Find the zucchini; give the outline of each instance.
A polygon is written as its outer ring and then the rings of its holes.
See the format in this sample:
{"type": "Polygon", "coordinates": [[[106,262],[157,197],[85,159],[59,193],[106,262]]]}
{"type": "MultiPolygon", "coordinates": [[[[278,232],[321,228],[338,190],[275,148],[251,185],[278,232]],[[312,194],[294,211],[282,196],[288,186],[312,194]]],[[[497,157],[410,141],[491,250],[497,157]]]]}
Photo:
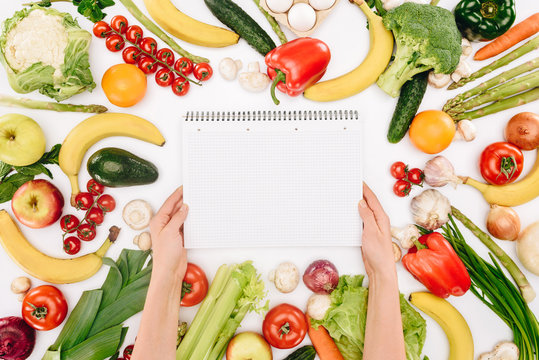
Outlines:
{"type": "Polygon", "coordinates": [[[238,34],[244,39],[263,56],[276,47],[275,43],[271,38],[259,25],[254,19],[247,14],[244,10],[231,0],[203,0],[209,9],[220,21],[238,34]]]}
{"type": "Polygon", "coordinates": [[[415,75],[412,79],[408,81],[402,86],[399,98],[390,124],[387,136],[390,143],[398,143],[405,135],[412,121],[415,116],[423,98],[426,90],[428,79],[428,72],[424,72],[415,75]]]}
{"type": "Polygon", "coordinates": [[[316,357],[316,352],[314,347],[310,345],[308,345],[300,348],[295,351],[286,357],[284,360],[312,360],[316,357]]]}
{"type": "Polygon", "coordinates": [[[149,184],[155,182],[158,177],[158,172],[156,166],[152,163],[133,154],[125,150],[117,148],[104,148],[94,153],[89,159],[87,163],[87,168],[90,175],[93,179],[99,183],[109,187],[123,187],[149,184]]]}

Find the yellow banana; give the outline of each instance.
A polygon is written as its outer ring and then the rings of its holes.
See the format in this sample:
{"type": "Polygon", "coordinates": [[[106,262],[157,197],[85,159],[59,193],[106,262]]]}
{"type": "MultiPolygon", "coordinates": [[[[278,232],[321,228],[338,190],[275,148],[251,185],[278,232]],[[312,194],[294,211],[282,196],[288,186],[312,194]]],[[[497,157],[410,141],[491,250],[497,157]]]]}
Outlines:
{"type": "Polygon", "coordinates": [[[204,23],[190,17],[178,10],[170,0],[144,0],[145,5],[150,15],[156,23],[169,33],[180,39],[193,44],[208,47],[224,47],[236,44],[239,39],[239,35],[229,30],[204,23]]]}
{"type": "Polygon", "coordinates": [[[464,183],[474,187],[480,191],[488,203],[509,207],[521,205],[530,201],[539,196],[539,150],[538,150],[535,164],[528,174],[521,180],[511,184],[499,186],[485,184],[468,177],[462,179],[464,183]]]}
{"type": "Polygon", "coordinates": [[[69,178],[72,189],[71,203],[73,206],[75,197],[79,192],[78,175],[82,161],[88,149],[98,141],[107,137],[116,136],[125,136],[134,138],[155,144],[161,146],[165,144],[165,139],[158,129],[150,122],[140,117],[128,114],[118,113],[106,113],[92,116],[88,118],[79,124],[68,134],[63,143],[59,155],[59,164],[61,169],[69,178]]]}
{"type": "Polygon", "coordinates": [[[447,301],[432,294],[427,292],[415,292],[410,295],[410,302],[435,320],[443,329],[448,339],[450,348],[450,352],[448,360],[474,360],[474,347],[473,338],[468,324],[458,310],[447,301]]]}
{"type": "Polygon", "coordinates": [[[4,210],[0,210],[0,242],[7,253],[18,266],[30,275],[47,282],[58,284],[63,284],[79,282],[89,278],[95,274],[101,267],[103,263],[102,259],[111,245],[116,239],[119,229],[116,227],[111,228],[109,236],[102,246],[94,253],[88,254],[77,258],[65,259],[53,258],[42,253],[30,244],[21,232],[19,228],[8,213],[4,210]]]}
{"type": "Polygon", "coordinates": [[[394,42],[392,33],[383,26],[382,18],[373,13],[366,3],[361,0],[355,0],[368,19],[369,24],[370,44],[370,49],[368,55],[358,67],[348,73],[334,79],[320,82],[306,89],[303,95],[308,99],[316,101],[332,101],[342,99],[356,94],[364,90],[374,83],[386,68],[392,55],[394,42]]]}

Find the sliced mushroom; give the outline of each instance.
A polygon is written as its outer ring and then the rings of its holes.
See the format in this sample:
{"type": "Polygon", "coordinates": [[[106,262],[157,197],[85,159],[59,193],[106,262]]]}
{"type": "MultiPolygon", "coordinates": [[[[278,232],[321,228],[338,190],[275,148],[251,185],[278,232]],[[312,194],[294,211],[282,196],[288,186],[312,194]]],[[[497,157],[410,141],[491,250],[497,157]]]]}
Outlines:
{"type": "Polygon", "coordinates": [[[428,84],[436,88],[442,88],[449,84],[451,80],[451,76],[448,74],[437,74],[432,71],[430,71],[428,77],[428,84]]]}
{"type": "Polygon", "coordinates": [[[125,205],[123,212],[123,218],[128,226],[135,230],[141,230],[149,226],[150,221],[153,215],[153,211],[150,205],[147,201],[143,200],[134,200],[125,205]]]}
{"type": "Polygon", "coordinates": [[[504,341],[497,344],[491,352],[482,354],[478,360],[519,360],[519,350],[517,346],[513,343],[508,341],[504,341]]]}

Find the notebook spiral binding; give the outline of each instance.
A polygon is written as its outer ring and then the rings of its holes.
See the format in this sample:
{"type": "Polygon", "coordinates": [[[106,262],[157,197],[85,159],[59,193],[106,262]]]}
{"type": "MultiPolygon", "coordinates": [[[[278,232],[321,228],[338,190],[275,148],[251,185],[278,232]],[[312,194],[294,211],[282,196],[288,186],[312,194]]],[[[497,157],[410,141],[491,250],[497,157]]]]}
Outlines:
{"type": "Polygon", "coordinates": [[[191,111],[187,113],[185,117],[186,121],[198,122],[199,121],[214,121],[218,122],[235,121],[269,121],[322,120],[359,120],[359,115],[357,110],[336,110],[334,111],[235,111],[229,112],[213,111],[209,112],[203,111],[191,111]]]}

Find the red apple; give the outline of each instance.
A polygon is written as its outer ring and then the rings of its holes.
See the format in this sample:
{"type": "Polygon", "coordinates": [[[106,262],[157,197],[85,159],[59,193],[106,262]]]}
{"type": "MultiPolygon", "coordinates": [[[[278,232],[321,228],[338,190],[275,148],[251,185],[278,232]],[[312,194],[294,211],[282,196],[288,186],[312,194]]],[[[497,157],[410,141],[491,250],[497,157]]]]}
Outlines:
{"type": "Polygon", "coordinates": [[[29,181],[22,185],[14,194],[12,200],[12,210],[17,219],[23,224],[31,228],[42,228],[51,225],[60,218],[64,204],[64,200],[60,191],[51,183],[46,180],[40,179],[29,181]]]}
{"type": "Polygon", "coordinates": [[[272,360],[273,358],[271,347],[260,334],[253,332],[244,332],[237,335],[229,342],[226,353],[226,360],[272,360]]]}

